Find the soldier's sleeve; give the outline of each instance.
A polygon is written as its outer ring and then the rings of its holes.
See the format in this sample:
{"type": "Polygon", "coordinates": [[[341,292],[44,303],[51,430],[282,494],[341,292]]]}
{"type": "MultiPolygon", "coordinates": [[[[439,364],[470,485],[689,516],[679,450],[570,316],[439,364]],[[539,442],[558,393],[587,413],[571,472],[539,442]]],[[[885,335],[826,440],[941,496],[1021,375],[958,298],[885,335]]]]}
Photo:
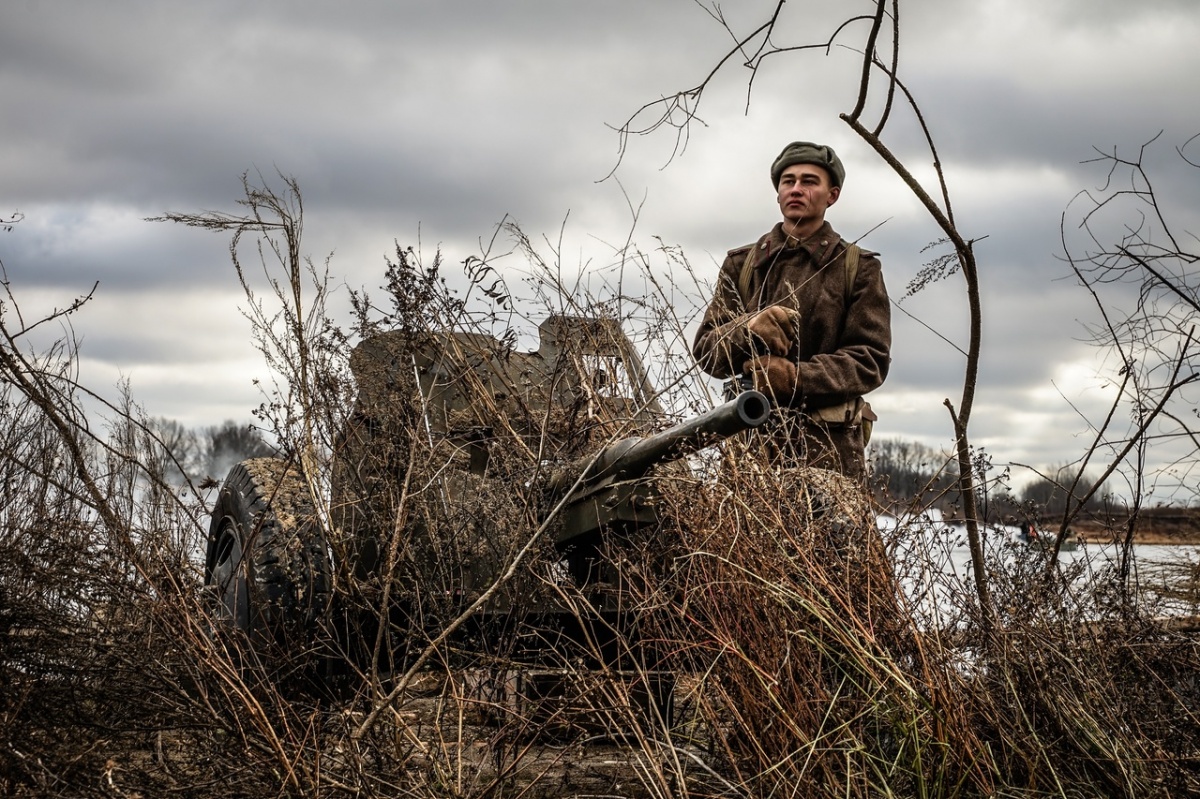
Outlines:
{"type": "Polygon", "coordinates": [[[858,272],[845,309],[845,324],[838,348],[833,352],[819,354],[798,364],[801,401],[813,407],[820,407],[844,402],[872,391],[883,383],[890,366],[891,327],[890,322],[890,302],[884,281],[878,254],[863,250],[858,272]]]}
{"type": "Polygon", "coordinates": [[[740,373],[745,362],[753,356],[746,325],[750,316],[739,293],[738,280],[747,255],[754,245],[748,245],[729,252],[720,270],[713,298],[707,308],[693,344],[693,354],[702,370],[718,378],[728,378],[740,373]]]}

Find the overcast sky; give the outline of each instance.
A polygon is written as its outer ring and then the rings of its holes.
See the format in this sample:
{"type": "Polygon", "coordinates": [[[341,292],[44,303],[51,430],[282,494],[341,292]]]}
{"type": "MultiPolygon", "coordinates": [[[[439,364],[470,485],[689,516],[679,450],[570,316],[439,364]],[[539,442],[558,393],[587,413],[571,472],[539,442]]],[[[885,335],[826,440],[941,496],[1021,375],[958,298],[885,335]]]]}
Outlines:
{"type": "MultiPolygon", "coordinates": [[[[747,71],[733,64],[706,93],[685,150],[670,159],[676,141],[668,131],[631,140],[614,180],[601,181],[617,165],[618,127],[643,103],[697,84],[726,52],[731,36],[694,0],[426,0],[208,2],[13,0],[5,4],[0,42],[0,216],[19,210],[25,219],[0,238],[0,258],[26,318],[67,303],[99,281],[95,298],[74,320],[85,382],[103,392],[125,377],[148,412],[196,426],[248,418],[261,399],[251,381],[265,372],[238,309],[241,297],[222,236],[143,220],[166,211],[235,210],[243,171],[283,172],[298,179],[306,200],[305,251],[319,261],[331,251],[338,283],[375,288],[396,242],[441,250],[451,265],[477,253],[503,218],[516,220],[533,239],[561,240],[565,266],[604,268],[631,233],[630,203],[642,206],[633,237],[649,251],[660,241],[681,247],[701,280],[712,280],[726,250],[754,240],[778,218],[767,169],[784,143],[801,138],[833,145],[847,166],[846,190],[828,218],[843,235],[881,252],[889,288],[897,300],[931,254],[921,250],[939,234],[883,163],[837,117],[854,106],[858,60],[845,48],[768,59],[747,102],[747,71]]],[[[974,434],[997,461],[1042,465],[1073,460],[1086,440],[1081,412],[1099,419],[1107,397],[1082,325],[1096,314],[1062,262],[1059,221],[1073,196],[1105,182],[1092,147],[1131,155],[1162,130],[1147,159],[1178,218],[1199,218],[1195,171],[1182,170],[1174,149],[1200,131],[1200,8],[1191,0],[923,0],[902,5],[901,73],[936,137],[963,234],[976,239],[985,293],[985,352],[974,434]]],[[[962,279],[953,278],[902,302],[896,314],[892,375],[871,400],[882,418],[876,430],[945,448],[952,438],[944,398],[959,399],[963,357],[929,328],[965,347],[962,279]]],[[[821,42],[844,15],[871,10],[869,2],[792,0],[783,9],[777,44],[821,42]]],[[[919,177],[930,173],[909,115],[897,111],[888,136],[919,177]]],[[[745,35],[771,12],[774,0],[744,0],[725,9],[734,32],[745,35]]],[[[838,39],[849,47],[863,41],[861,25],[838,39]]]]}

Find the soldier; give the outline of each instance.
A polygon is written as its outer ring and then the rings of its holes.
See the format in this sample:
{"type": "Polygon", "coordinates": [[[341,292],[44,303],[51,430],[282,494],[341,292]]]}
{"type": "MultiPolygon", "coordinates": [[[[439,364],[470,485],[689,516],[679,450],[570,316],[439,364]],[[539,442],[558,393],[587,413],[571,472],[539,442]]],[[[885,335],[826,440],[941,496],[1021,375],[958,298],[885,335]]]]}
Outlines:
{"type": "Polygon", "coordinates": [[[866,479],[864,448],[874,415],[862,396],[883,384],[890,362],[890,306],[877,255],[844,241],[825,220],[826,211],[839,199],[846,171],[832,148],[808,142],[793,142],[785,147],[770,169],[783,219],[755,243],[729,251],[719,273],[717,288],[694,341],[693,352],[701,368],[719,379],[743,375],[749,383],[773,399],[779,411],[770,450],[788,466],[804,465],[835,470],[855,479],[866,479]]]}

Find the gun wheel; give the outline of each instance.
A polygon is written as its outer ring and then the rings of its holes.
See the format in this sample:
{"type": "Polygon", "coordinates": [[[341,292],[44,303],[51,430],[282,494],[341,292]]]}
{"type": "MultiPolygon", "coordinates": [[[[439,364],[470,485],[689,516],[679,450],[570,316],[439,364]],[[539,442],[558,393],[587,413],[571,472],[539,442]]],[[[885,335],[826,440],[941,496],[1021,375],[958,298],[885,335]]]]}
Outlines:
{"type": "Polygon", "coordinates": [[[215,616],[249,635],[256,644],[281,643],[298,635],[310,636],[330,600],[331,570],[325,537],[315,513],[308,488],[298,471],[277,457],[245,460],[233,467],[223,485],[212,516],[205,566],[205,584],[215,600],[215,616]]]}

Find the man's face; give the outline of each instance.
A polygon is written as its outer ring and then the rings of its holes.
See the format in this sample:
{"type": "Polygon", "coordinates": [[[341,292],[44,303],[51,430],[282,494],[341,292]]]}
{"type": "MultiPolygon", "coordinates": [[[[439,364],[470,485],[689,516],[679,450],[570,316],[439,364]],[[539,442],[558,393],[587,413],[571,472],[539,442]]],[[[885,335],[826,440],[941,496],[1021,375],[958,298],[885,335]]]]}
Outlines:
{"type": "Polygon", "coordinates": [[[829,175],[824,168],[810,164],[797,164],[784,169],[780,179],[778,189],[778,202],[784,219],[795,228],[818,226],[823,222],[826,210],[838,199],[840,188],[832,185],[829,175]]]}

